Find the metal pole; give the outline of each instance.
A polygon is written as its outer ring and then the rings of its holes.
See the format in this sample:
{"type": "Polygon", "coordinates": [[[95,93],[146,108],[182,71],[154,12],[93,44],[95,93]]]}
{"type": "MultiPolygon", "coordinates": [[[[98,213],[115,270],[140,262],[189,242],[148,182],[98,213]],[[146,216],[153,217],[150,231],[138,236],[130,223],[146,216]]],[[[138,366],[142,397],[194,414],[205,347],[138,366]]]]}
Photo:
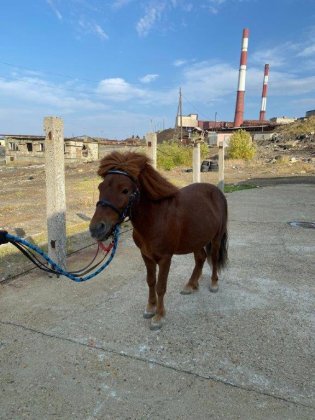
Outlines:
{"type": "Polygon", "coordinates": [[[218,174],[219,176],[218,183],[218,187],[223,193],[224,191],[224,146],[225,146],[224,142],[220,142],[219,145],[219,163],[218,161],[219,166],[219,170],[218,174]]]}
{"type": "Polygon", "coordinates": [[[195,142],[193,148],[193,183],[200,182],[200,143],[195,142]]]}
{"type": "Polygon", "coordinates": [[[66,208],[65,185],[64,154],[64,144],[63,123],[62,119],[55,117],[44,117],[44,129],[46,137],[45,142],[45,161],[46,183],[47,222],[48,242],[48,256],[64,269],[66,268],[66,208]]]}

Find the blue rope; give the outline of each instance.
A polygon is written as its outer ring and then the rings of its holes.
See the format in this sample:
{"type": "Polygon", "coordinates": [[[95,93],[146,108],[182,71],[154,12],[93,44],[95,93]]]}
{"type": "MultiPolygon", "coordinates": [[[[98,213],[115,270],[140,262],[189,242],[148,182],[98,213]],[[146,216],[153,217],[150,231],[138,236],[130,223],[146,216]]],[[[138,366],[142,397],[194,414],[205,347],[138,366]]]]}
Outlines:
{"type": "Polygon", "coordinates": [[[43,257],[57,273],[58,274],[65,276],[72,280],[76,282],[83,282],[88,280],[96,276],[108,266],[114,257],[118,245],[118,241],[120,232],[120,228],[118,224],[115,228],[113,235],[113,246],[108,260],[99,268],[93,273],[89,275],[82,277],[76,276],[66,271],[61,267],[56,264],[46,253],[35,245],[30,243],[24,239],[8,233],[6,233],[6,239],[10,242],[16,242],[21,244],[31,249],[43,257]]]}

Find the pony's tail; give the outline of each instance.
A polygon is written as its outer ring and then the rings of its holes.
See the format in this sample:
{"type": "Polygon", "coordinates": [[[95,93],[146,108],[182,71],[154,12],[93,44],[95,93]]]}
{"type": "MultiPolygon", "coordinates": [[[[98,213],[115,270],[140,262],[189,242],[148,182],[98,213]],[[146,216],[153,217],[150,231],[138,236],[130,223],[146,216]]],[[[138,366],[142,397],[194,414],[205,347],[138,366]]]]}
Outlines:
{"type": "MultiPolygon", "coordinates": [[[[219,248],[218,255],[217,266],[218,264],[218,271],[219,271],[225,267],[227,267],[226,266],[228,262],[228,235],[227,231],[225,231],[222,236],[219,248]]],[[[211,265],[211,259],[212,245],[210,241],[206,246],[207,262],[208,260],[209,265],[211,265]]]]}
{"type": "Polygon", "coordinates": [[[227,264],[228,260],[228,236],[227,231],[225,231],[222,237],[219,250],[218,267],[220,269],[224,268],[227,264]]]}

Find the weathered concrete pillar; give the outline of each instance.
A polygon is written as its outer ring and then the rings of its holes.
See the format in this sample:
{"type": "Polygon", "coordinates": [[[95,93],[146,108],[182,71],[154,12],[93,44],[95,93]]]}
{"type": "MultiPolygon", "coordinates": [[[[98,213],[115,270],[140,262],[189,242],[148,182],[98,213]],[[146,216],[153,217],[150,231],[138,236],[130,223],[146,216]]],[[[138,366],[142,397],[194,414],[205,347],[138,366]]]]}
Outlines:
{"type": "Polygon", "coordinates": [[[200,163],[201,165],[200,158],[200,144],[199,142],[195,142],[194,144],[193,151],[193,183],[200,182],[200,163]]]}
{"type": "Polygon", "coordinates": [[[218,164],[219,168],[218,173],[218,187],[223,193],[224,191],[224,150],[225,146],[224,142],[220,142],[219,145],[219,159],[218,164]]]}
{"type": "Polygon", "coordinates": [[[146,134],[146,141],[150,158],[152,159],[153,165],[152,165],[156,170],[157,166],[157,134],[153,132],[150,132],[146,134]]]}
{"type": "Polygon", "coordinates": [[[46,183],[47,222],[48,240],[48,256],[63,268],[66,268],[66,209],[65,186],[64,148],[63,120],[57,117],[44,117],[45,145],[45,161],[46,183]]]}

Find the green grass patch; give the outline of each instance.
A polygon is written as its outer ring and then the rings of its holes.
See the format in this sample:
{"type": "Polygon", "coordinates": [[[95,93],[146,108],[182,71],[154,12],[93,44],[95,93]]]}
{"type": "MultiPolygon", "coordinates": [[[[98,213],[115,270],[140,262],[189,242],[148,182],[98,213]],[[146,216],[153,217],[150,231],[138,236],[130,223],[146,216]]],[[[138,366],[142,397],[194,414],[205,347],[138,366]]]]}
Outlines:
{"type": "Polygon", "coordinates": [[[224,191],[225,193],[229,193],[237,191],[245,190],[250,189],[257,188],[257,186],[250,184],[239,184],[235,185],[233,184],[229,184],[224,186],[224,191]]]}

